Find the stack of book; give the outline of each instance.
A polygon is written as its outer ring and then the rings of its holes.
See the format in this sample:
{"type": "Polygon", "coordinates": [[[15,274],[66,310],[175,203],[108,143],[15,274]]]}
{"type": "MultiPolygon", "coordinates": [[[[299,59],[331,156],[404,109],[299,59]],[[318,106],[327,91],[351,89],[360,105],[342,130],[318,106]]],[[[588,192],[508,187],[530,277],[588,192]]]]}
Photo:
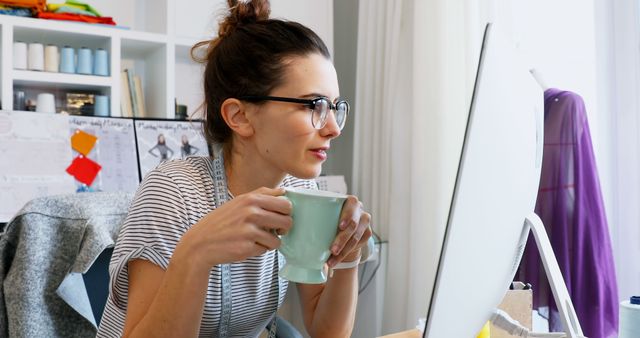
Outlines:
{"type": "Polygon", "coordinates": [[[144,96],[142,88],[142,84],[140,76],[133,74],[133,70],[126,69],[121,72],[121,109],[123,117],[145,117],[146,115],[144,96]]]}

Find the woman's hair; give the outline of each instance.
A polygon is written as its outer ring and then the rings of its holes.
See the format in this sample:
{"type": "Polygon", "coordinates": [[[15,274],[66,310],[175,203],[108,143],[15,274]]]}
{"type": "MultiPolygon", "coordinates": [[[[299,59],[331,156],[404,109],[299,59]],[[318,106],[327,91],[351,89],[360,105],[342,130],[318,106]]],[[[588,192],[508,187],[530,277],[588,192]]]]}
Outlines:
{"type": "Polygon", "coordinates": [[[269,19],[270,11],[270,4],[268,0],[228,0],[229,14],[219,23],[218,36],[212,40],[199,42],[191,49],[191,55],[195,60],[205,64],[204,79],[204,101],[202,106],[205,116],[204,133],[208,143],[228,144],[231,139],[232,131],[225,122],[220,113],[221,104],[227,99],[247,95],[267,95],[276,87],[282,84],[288,58],[318,53],[329,59],[330,55],[326,46],[319,36],[310,29],[296,22],[273,19],[269,19]],[[196,56],[201,47],[206,47],[206,55],[200,58],[196,56]]]}

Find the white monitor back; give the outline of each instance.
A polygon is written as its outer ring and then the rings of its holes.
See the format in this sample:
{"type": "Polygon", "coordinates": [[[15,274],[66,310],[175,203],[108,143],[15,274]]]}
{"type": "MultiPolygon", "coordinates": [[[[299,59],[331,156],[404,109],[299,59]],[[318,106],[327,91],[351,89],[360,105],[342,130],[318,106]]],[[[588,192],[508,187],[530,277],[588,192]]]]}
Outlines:
{"type": "Polygon", "coordinates": [[[528,233],[528,227],[523,226],[525,218],[534,210],[541,168],[543,132],[543,91],[518,58],[513,46],[490,23],[486,28],[461,157],[441,255],[428,313],[424,337],[433,338],[474,338],[505,295],[518,267],[528,233]]]}

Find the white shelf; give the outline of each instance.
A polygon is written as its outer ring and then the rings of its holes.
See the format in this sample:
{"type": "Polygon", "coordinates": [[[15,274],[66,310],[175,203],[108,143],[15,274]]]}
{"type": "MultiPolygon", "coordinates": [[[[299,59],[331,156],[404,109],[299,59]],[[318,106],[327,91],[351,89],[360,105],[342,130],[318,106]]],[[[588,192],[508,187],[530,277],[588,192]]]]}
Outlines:
{"type": "Polygon", "coordinates": [[[107,76],[100,76],[76,74],[46,72],[23,70],[15,70],[14,68],[13,73],[14,85],[54,86],[58,88],[71,88],[91,90],[108,88],[112,86],[112,78],[107,76]]]}
{"type": "MultiPolygon", "coordinates": [[[[98,7],[101,13],[107,16],[112,16],[117,23],[134,29],[115,26],[90,24],[67,21],[49,20],[0,15],[0,97],[2,108],[11,109],[13,102],[13,92],[16,87],[32,96],[43,90],[57,92],[59,97],[70,91],[98,92],[110,96],[111,116],[121,116],[121,70],[132,69],[135,74],[141,77],[148,117],[173,118],[175,101],[188,106],[188,113],[193,112],[203,101],[202,77],[203,65],[192,60],[190,54],[191,47],[199,41],[213,37],[217,27],[216,21],[227,7],[227,2],[222,0],[189,0],[187,7],[177,0],[114,0],[102,2],[98,7]],[[67,44],[77,50],[83,46],[93,50],[101,48],[109,53],[110,77],[13,70],[13,41],[34,42],[57,45],[60,49],[67,44]],[[189,9],[198,8],[197,14],[189,9]]],[[[311,16],[304,16],[308,11],[307,7],[298,5],[298,0],[274,0],[272,6],[274,17],[303,18],[326,18],[319,21],[323,24],[332,17],[332,0],[322,0],[323,5],[311,16]]],[[[322,35],[331,47],[333,31],[322,35]]]]}

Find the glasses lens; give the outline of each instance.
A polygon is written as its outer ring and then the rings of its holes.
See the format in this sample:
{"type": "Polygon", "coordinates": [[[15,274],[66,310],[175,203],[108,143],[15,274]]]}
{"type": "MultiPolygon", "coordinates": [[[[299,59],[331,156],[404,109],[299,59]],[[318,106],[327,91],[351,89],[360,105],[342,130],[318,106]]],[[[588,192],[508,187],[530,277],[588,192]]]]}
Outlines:
{"type": "Polygon", "coordinates": [[[315,129],[319,129],[323,128],[326,123],[327,113],[329,106],[329,101],[324,98],[320,98],[315,101],[315,103],[312,114],[312,123],[315,129]]]}
{"type": "Polygon", "coordinates": [[[335,114],[336,120],[337,123],[341,130],[344,126],[348,115],[349,110],[349,106],[347,102],[345,101],[340,101],[336,103],[336,110],[335,114]]]}

